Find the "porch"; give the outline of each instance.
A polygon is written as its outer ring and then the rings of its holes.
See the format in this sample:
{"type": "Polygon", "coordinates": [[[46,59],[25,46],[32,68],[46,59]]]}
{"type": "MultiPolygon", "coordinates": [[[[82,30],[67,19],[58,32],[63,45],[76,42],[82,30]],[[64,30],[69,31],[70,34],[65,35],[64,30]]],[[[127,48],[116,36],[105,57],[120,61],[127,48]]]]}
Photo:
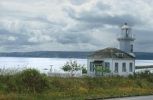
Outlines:
{"type": "Polygon", "coordinates": [[[104,76],[109,74],[110,70],[110,64],[107,62],[105,62],[101,60],[96,60],[92,62],[90,62],[90,71],[94,73],[94,76],[104,76]]]}

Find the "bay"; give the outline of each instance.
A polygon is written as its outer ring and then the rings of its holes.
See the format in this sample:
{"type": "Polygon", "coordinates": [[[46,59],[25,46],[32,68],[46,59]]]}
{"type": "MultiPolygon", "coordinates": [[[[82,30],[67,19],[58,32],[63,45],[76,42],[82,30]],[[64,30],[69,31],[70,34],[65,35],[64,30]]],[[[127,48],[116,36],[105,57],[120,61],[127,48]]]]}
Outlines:
{"type": "MultiPolygon", "coordinates": [[[[77,61],[78,64],[83,65],[86,67],[87,67],[87,59],[83,59],[71,58],[39,58],[23,57],[0,57],[0,69],[5,69],[22,70],[28,68],[34,68],[38,70],[42,73],[46,73],[50,71],[51,67],[52,68],[52,72],[57,72],[64,73],[64,72],[61,68],[65,63],[71,60],[76,61],[77,61]]],[[[136,66],[145,65],[153,65],[153,60],[136,60],[136,63],[135,61],[136,66]]]]}
{"type": "Polygon", "coordinates": [[[3,70],[11,69],[14,70],[21,70],[29,68],[34,68],[38,70],[42,73],[46,73],[50,71],[51,67],[52,68],[52,72],[58,72],[63,73],[65,72],[61,69],[64,64],[67,64],[65,63],[71,60],[73,61],[77,61],[78,64],[83,65],[86,67],[87,60],[86,59],[82,59],[68,58],[38,58],[22,57],[0,57],[0,68],[3,70]]]}

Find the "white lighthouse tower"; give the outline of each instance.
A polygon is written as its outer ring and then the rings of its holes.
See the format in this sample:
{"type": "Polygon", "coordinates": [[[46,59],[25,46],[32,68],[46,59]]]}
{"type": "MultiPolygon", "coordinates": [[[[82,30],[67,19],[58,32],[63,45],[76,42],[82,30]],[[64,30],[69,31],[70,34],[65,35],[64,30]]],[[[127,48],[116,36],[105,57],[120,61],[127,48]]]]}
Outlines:
{"type": "Polygon", "coordinates": [[[133,45],[135,38],[134,38],[132,33],[131,32],[131,28],[126,24],[128,23],[124,23],[124,24],[121,28],[121,33],[117,39],[119,42],[119,49],[125,52],[129,53],[133,53],[133,45]]]}

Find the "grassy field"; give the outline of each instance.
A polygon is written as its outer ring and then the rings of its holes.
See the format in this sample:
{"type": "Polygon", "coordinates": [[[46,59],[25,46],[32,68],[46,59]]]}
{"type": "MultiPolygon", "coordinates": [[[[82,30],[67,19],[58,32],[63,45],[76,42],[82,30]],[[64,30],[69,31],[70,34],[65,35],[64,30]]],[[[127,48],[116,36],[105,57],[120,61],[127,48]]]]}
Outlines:
{"type": "Polygon", "coordinates": [[[15,74],[10,74],[0,75],[0,100],[81,100],[95,98],[119,97],[126,96],[142,95],[146,95],[153,94],[153,74],[147,72],[139,74],[136,74],[132,76],[126,77],[115,76],[113,77],[102,77],[92,78],[88,77],[78,78],[66,78],[52,77],[48,77],[45,75],[41,74],[37,71],[33,69],[28,69],[21,72],[19,72],[15,74]]]}

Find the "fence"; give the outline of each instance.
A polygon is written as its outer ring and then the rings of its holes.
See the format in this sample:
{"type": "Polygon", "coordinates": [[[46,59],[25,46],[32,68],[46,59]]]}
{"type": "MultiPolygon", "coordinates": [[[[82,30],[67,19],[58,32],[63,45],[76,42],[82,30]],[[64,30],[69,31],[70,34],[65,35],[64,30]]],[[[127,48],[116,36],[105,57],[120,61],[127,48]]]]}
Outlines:
{"type": "MultiPolygon", "coordinates": [[[[71,73],[58,73],[52,72],[48,72],[48,76],[55,77],[66,77],[64,78],[68,77],[72,77],[71,73]]],[[[82,75],[82,73],[78,73],[80,72],[77,73],[72,76],[75,77],[81,77],[82,75]]]]}

